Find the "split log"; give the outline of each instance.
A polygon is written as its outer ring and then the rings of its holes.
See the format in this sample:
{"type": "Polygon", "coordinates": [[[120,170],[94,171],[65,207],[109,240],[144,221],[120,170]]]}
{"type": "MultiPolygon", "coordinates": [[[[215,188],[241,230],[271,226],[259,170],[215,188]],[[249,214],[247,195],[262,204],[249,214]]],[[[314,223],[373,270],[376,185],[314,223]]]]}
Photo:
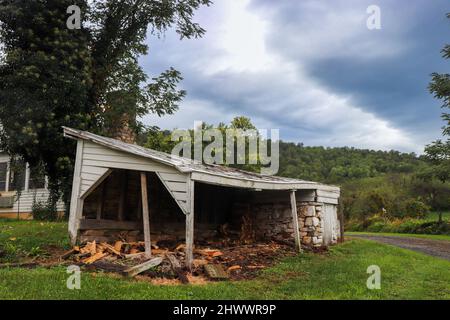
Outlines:
{"type": "Polygon", "coordinates": [[[189,280],[187,276],[183,270],[180,263],[176,257],[172,254],[166,254],[166,256],[170,262],[172,267],[172,269],[182,283],[185,284],[189,283],[189,280]]]}
{"type": "Polygon", "coordinates": [[[122,256],[126,259],[134,259],[139,258],[145,255],[145,252],[140,252],[136,253],[125,254],[122,256]]]}
{"type": "Polygon", "coordinates": [[[118,256],[122,256],[121,252],[116,250],[113,246],[108,244],[109,243],[101,243],[101,246],[107,251],[118,256]]]}
{"type": "Polygon", "coordinates": [[[240,268],[242,267],[238,265],[234,265],[230,267],[226,270],[229,272],[236,270],[242,269],[240,268]]]}
{"type": "Polygon", "coordinates": [[[114,245],[114,249],[120,253],[123,243],[123,242],[119,240],[120,241],[116,241],[114,245]]]}
{"type": "Polygon", "coordinates": [[[64,260],[67,259],[73,254],[79,251],[74,248],[66,252],[60,256],[60,259],[64,260]]]}
{"type": "Polygon", "coordinates": [[[82,262],[86,264],[90,264],[105,257],[107,254],[105,253],[99,252],[87,258],[82,260],[82,262]]]}
{"type": "Polygon", "coordinates": [[[154,258],[136,266],[127,269],[122,273],[125,275],[129,277],[133,277],[136,275],[148,270],[149,269],[159,265],[163,260],[163,258],[159,257],[155,258],[154,258]]]}

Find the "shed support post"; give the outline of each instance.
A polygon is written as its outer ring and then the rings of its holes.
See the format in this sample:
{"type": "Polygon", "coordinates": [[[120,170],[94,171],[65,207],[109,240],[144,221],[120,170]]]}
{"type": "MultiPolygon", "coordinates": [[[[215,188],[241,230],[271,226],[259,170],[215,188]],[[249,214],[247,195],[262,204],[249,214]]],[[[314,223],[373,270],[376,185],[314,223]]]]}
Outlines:
{"type": "Polygon", "coordinates": [[[302,252],[300,237],[300,234],[298,220],[297,208],[296,195],[296,190],[291,190],[290,194],[291,206],[293,222],[294,233],[296,250],[300,253],[302,252]]]}
{"type": "Polygon", "coordinates": [[[147,177],[146,172],[142,172],[140,173],[141,183],[142,206],[143,225],[144,233],[145,250],[145,254],[146,258],[150,258],[151,256],[151,249],[150,226],[150,222],[148,200],[147,181],[147,177]]]}
{"type": "Polygon", "coordinates": [[[73,182],[72,187],[72,192],[70,206],[70,213],[68,226],[71,243],[73,245],[75,245],[77,241],[80,221],[82,217],[84,200],[80,198],[81,172],[84,143],[83,140],[78,140],[77,144],[76,157],[74,172],[73,182]]]}
{"type": "Polygon", "coordinates": [[[186,215],[186,267],[190,270],[192,269],[193,257],[194,233],[194,180],[188,180],[188,194],[189,198],[188,199],[189,211],[186,215]]]}

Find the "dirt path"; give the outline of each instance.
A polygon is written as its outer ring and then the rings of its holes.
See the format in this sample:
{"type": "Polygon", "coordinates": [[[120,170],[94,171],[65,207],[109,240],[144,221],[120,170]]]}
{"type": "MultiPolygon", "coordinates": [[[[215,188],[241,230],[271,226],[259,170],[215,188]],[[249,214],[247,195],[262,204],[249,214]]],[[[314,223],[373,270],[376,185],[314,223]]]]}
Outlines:
{"type": "Polygon", "coordinates": [[[389,236],[365,235],[352,235],[349,237],[362,238],[372,240],[392,245],[422,253],[436,257],[442,258],[450,261],[450,241],[426,239],[409,237],[389,236]]]}

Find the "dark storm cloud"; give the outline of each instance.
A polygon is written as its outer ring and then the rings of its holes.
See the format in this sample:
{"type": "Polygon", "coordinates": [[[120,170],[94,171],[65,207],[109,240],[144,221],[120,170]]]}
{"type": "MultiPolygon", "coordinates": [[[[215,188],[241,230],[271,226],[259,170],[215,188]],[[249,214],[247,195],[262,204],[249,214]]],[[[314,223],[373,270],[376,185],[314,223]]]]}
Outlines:
{"type": "Polygon", "coordinates": [[[149,39],[151,54],[140,61],[152,76],[172,65],[184,73],[183,87],[189,92],[177,115],[162,118],[148,117],[146,122],[170,128],[192,126],[193,120],[204,120],[211,123],[226,122],[236,115],[247,115],[260,127],[280,128],[282,139],[329,146],[344,145],[381,149],[395,148],[406,151],[421,151],[424,144],[437,137],[440,131],[439,102],[432,99],[426,89],[432,71],[449,71],[439,52],[450,35],[449,23],[445,18],[447,1],[336,1],[272,1],[256,0],[251,2],[243,1],[216,1],[213,7],[200,11],[196,18],[209,31],[204,39],[179,42],[175,34],[170,31],[163,40],[149,39]],[[382,30],[369,31],[366,27],[366,7],[371,4],[380,5],[382,17],[382,30]]]}

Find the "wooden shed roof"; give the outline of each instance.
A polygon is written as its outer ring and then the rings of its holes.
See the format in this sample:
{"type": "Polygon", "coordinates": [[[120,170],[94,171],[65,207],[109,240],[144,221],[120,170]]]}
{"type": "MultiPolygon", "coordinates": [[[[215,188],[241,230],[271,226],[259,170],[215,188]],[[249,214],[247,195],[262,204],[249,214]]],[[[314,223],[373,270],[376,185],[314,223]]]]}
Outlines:
{"type": "Polygon", "coordinates": [[[197,161],[139,146],[133,144],[129,144],[116,139],[108,138],[85,131],[64,127],[64,136],[75,139],[80,139],[90,141],[108,148],[132,154],[149,159],[173,167],[182,173],[191,174],[191,178],[196,181],[213,184],[234,187],[250,188],[268,190],[285,190],[308,189],[317,189],[336,193],[336,198],[339,197],[340,188],[336,186],[327,185],[315,182],[276,176],[260,174],[218,165],[202,164],[197,161]]]}

